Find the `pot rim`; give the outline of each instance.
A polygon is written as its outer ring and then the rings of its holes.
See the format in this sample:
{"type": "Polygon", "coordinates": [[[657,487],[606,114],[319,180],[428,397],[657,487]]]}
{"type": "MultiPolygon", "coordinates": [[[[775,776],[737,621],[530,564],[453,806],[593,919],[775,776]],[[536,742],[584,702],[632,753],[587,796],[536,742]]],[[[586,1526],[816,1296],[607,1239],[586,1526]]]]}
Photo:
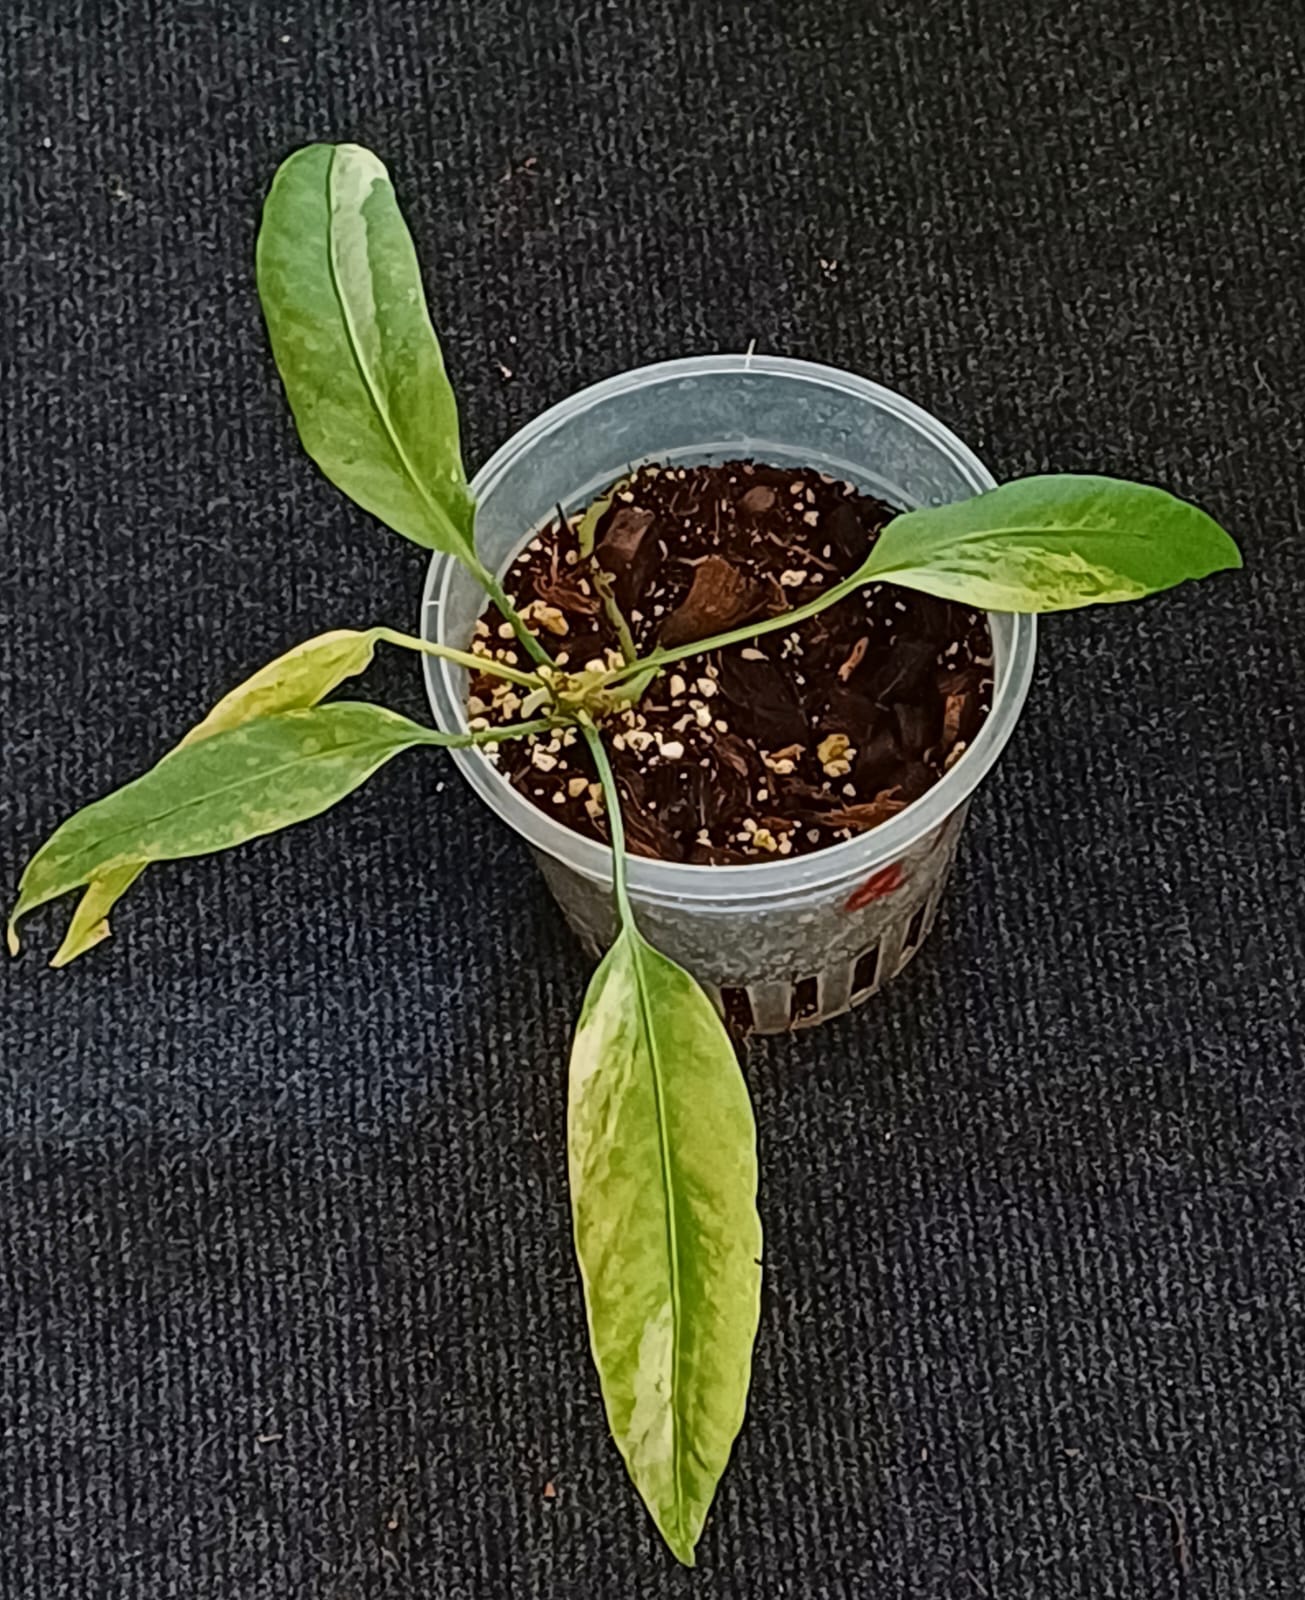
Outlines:
{"type": "MultiPolygon", "coordinates": [[[[627,860],[631,896],[681,902],[768,899],[861,877],[899,858],[964,803],[993,766],[1011,736],[1028,691],[1036,654],[1036,618],[1030,614],[989,613],[994,635],[994,686],[992,707],[980,731],[957,762],[927,793],[888,821],[852,839],[807,854],[742,865],[707,865],[656,861],[632,854],[627,860]],[[1003,650],[996,640],[1008,628],[1010,640],[1003,650]]],[[[894,414],[952,460],[954,467],[979,491],[995,487],[995,481],[980,459],[953,432],[912,401],[868,379],[817,362],[748,353],[679,358],[625,371],[581,390],[537,415],[490,456],[470,482],[476,500],[483,499],[515,461],[580,411],[634,388],[711,373],[768,373],[846,392],[894,414]]],[[[611,883],[611,849],[576,833],[521,796],[478,748],[450,751],[461,772],[481,798],[529,844],[597,883],[611,883]]],[[[464,668],[428,655],[422,665],[435,722],[445,731],[465,732],[464,668]]],[[[466,645],[440,637],[449,586],[459,567],[455,558],[436,552],[431,559],[423,592],[419,631],[424,639],[466,645]]],[[[522,529],[521,545],[538,530],[522,529]]]]}

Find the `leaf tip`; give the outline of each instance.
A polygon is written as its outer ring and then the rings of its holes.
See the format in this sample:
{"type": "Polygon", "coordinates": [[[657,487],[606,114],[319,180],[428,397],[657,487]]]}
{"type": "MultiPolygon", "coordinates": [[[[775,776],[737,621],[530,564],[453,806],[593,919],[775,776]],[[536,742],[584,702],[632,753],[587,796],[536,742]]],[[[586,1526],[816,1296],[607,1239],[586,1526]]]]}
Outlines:
{"type": "Polygon", "coordinates": [[[663,1531],[663,1536],[673,1556],[682,1566],[692,1569],[696,1567],[695,1542],[681,1537],[672,1537],[663,1531]]]}
{"type": "Polygon", "coordinates": [[[84,954],[108,938],[111,932],[108,918],[104,917],[83,932],[72,927],[49,963],[49,967],[56,970],[64,968],[79,956],[84,954]]]}
{"type": "Polygon", "coordinates": [[[389,174],[384,162],[368,147],[347,140],[337,142],[329,146],[333,153],[372,169],[377,176],[388,179],[389,174]]]}
{"type": "Polygon", "coordinates": [[[1227,531],[1223,529],[1226,541],[1227,560],[1225,564],[1225,570],[1242,570],[1245,564],[1242,552],[1238,544],[1227,531]]]}

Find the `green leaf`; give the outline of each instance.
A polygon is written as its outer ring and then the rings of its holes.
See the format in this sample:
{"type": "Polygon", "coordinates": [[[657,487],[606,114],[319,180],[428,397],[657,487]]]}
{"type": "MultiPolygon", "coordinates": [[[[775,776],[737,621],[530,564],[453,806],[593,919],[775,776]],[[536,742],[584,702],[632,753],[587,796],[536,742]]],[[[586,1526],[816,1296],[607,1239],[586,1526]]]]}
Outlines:
{"type": "MultiPolygon", "coordinates": [[[[386,630],[375,628],[367,631],[335,630],[306,641],[270,662],[222,698],[181,740],[179,748],[237,726],[251,718],[315,705],[348,677],[362,672],[370,664],[377,640],[386,630]]],[[[60,969],[110,936],[108,913],[142,873],[145,860],[120,865],[91,880],[71,920],[67,934],[49,965],[60,969]]]]}
{"type": "MultiPolygon", "coordinates": [[[[132,861],[106,871],[105,875],[92,878],[75,910],[65,937],[49,964],[53,968],[61,968],[107,939],[111,933],[108,914],[146,868],[146,861],[132,861]]],[[[11,934],[10,944],[13,953],[17,953],[16,942],[11,934]]]]}
{"type": "Polygon", "coordinates": [[[386,630],[374,628],[364,631],[335,629],[299,644],[261,668],[217,702],[203,720],[183,736],[182,747],[238,726],[256,717],[312,707],[346,679],[362,673],[372,662],[377,642],[386,630]]]}
{"type": "Polygon", "coordinates": [[[26,867],[8,929],[9,950],[17,954],[16,923],[23,914],[93,880],[116,887],[148,862],[217,852],[317,815],[344,797],[399,751],[421,744],[466,744],[470,736],[441,734],[371,704],[339,702],[325,706],[264,716],[175,749],[142,777],[78,812],[59,827],[26,867]]]}
{"type": "Polygon", "coordinates": [[[1029,477],[953,504],[913,511],[896,518],[884,529],[856,581],[886,580],[978,608],[1014,612],[1047,612],[1098,603],[1134,600],[1184,581],[1242,565],[1237,545],[1208,514],[1160,489],[1103,477],[1066,475],[1029,477]]]}
{"type": "Polygon", "coordinates": [[[694,1549],[744,1414],[759,1309],[761,1229],[756,1207],[757,1169],[753,1113],[733,1046],[709,999],[690,975],[657,951],[628,922],[590,983],[571,1053],[568,1134],[572,1210],[592,1345],[611,1428],[635,1484],[668,1545],[682,1563],[693,1565],[694,1549]]]}
{"type": "Polygon", "coordinates": [[[583,559],[593,555],[598,524],[611,507],[618,494],[624,490],[630,481],[628,477],[623,477],[615,482],[608,490],[590,503],[583,514],[577,528],[578,552],[583,559]]]}
{"type": "Polygon", "coordinates": [[[414,542],[476,563],[473,545],[474,506],[461,462],[456,405],[426,306],[416,254],[384,165],[358,145],[308,146],[289,157],[278,170],[265,203],[256,259],[258,286],[271,343],[304,448],[331,481],[371,513],[414,542]]]}

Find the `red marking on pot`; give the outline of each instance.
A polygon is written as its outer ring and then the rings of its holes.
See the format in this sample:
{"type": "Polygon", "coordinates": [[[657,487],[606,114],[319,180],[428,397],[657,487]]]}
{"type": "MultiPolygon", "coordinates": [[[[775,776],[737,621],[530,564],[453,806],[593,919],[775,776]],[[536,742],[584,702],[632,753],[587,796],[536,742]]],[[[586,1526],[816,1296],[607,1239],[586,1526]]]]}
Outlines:
{"type": "Polygon", "coordinates": [[[898,889],[904,881],[904,876],[900,863],[894,863],[873,874],[851,894],[844,907],[846,912],[855,912],[898,889]]]}

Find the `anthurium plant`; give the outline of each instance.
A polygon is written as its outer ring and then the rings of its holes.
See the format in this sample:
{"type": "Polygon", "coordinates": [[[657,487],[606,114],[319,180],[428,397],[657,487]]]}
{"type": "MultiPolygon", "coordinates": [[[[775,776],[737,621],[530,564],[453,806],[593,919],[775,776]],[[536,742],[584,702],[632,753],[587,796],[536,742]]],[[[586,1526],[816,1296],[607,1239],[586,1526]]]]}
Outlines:
{"type": "Polygon", "coordinates": [[[257,248],[257,282],[272,348],[304,448],[325,474],[365,510],[416,544],[456,558],[477,578],[525,651],[526,670],[379,626],[327,632],[288,651],[224,697],[147,773],[68,818],[28,862],[8,924],[9,949],[18,954],[18,919],[72,890],[81,895],[52,964],[60,967],[104,940],[113,906],[150,864],[227,849],[324,812],[402,752],[547,737],[569,728],[589,746],[602,788],[619,934],[589,984],[569,1056],[568,1151],[575,1242],[592,1346],[611,1430],[638,1491],[673,1555],[689,1565],[745,1412],[762,1277],[755,1126],[733,1041],[703,988],[642,936],[627,890],[621,803],[605,748],[605,724],[678,659],[795,625],[868,583],[894,583],[984,610],[1041,612],[1132,599],[1241,563],[1235,543],[1207,514],[1159,489],[1095,476],[1034,476],[950,505],[912,510],[891,520],[858,570],[811,602],[712,638],[583,671],[562,670],[476,551],[476,506],[461,460],[456,405],[423,295],[417,257],[384,165],[362,147],[319,144],[297,151],[278,170],[266,201],[257,248]],[[327,697],[367,667],[379,645],[433,654],[512,682],[522,720],[475,731],[425,727],[379,705],[327,697]]]}

